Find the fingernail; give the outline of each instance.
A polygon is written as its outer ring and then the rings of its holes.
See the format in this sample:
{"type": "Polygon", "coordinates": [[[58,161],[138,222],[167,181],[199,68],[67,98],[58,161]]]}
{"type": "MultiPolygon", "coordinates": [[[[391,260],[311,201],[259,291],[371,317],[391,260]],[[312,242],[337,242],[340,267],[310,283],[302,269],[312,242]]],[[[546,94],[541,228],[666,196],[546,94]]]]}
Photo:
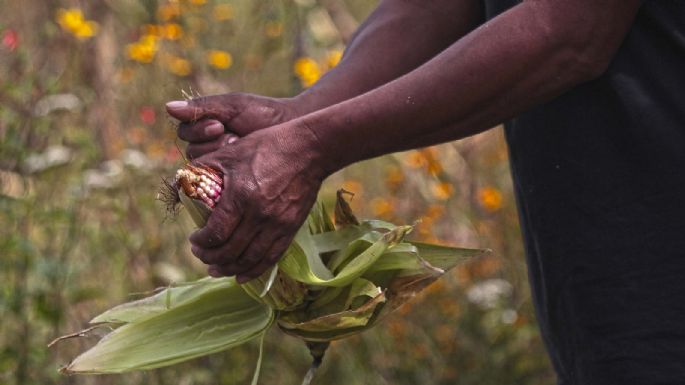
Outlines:
{"type": "Polygon", "coordinates": [[[165,104],[168,109],[180,109],[185,108],[188,106],[188,102],[186,101],[172,101],[165,104]]]}
{"type": "Polygon", "coordinates": [[[232,135],[228,138],[228,144],[231,144],[237,141],[238,140],[238,136],[232,135]]]}
{"type": "Polygon", "coordinates": [[[240,284],[242,284],[250,280],[250,277],[241,275],[237,275],[239,276],[236,276],[236,281],[240,284]]]}
{"type": "Polygon", "coordinates": [[[204,132],[206,136],[217,136],[223,133],[224,131],[224,126],[220,123],[216,122],[218,123],[213,123],[209,125],[204,128],[204,132]]]}

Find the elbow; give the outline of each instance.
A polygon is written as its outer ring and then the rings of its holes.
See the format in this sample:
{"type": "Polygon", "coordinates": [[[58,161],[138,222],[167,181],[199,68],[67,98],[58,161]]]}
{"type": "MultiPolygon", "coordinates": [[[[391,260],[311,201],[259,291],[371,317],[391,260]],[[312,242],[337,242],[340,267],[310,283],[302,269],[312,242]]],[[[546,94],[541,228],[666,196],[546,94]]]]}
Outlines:
{"type": "Polygon", "coordinates": [[[540,18],[546,41],[550,50],[556,53],[558,67],[568,79],[576,83],[580,83],[593,80],[604,74],[608,69],[617,50],[620,45],[621,39],[617,39],[611,25],[607,25],[606,21],[599,17],[595,18],[589,17],[585,14],[574,14],[570,12],[562,13],[557,9],[546,12],[545,17],[540,18]]]}
{"type": "Polygon", "coordinates": [[[567,52],[567,65],[573,77],[578,83],[585,82],[597,79],[606,72],[611,62],[611,58],[601,52],[598,52],[590,47],[570,47],[567,52]]]}

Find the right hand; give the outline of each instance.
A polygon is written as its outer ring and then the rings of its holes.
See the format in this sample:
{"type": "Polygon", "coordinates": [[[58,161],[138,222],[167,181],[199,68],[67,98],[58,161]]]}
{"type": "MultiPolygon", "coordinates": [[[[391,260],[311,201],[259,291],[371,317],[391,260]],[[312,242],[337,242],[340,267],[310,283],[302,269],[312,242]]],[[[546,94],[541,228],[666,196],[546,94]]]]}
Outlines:
{"type": "Polygon", "coordinates": [[[195,98],[185,101],[173,101],[166,104],[167,113],[181,122],[178,127],[178,137],[188,142],[186,153],[189,159],[194,159],[202,155],[213,152],[226,145],[234,142],[239,137],[245,136],[255,131],[289,121],[300,116],[296,109],[295,104],[291,99],[278,99],[243,93],[229,93],[195,98]]]}

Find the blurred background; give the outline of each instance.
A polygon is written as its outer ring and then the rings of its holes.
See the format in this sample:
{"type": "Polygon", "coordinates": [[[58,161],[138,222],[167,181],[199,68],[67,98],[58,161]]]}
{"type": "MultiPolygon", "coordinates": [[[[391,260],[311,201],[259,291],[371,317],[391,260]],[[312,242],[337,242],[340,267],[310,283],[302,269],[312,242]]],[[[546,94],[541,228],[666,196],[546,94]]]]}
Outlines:
{"type": "MultiPolygon", "coordinates": [[[[70,340],[48,350],[45,345],[57,336],[82,329],[98,312],[155,288],[205,276],[203,266],[191,255],[187,237],[194,228],[184,212],[171,218],[156,197],[162,177],[170,176],[184,162],[173,124],[165,117],[164,102],[188,96],[238,91],[285,97],[298,94],[338,63],[348,38],[377,2],[361,0],[294,0],[266,1],[170,0],[52,1],[0,0],[0,155],[0,385],[39,384],[249,384],[258,347],[249,345],[168,368],[119,376],[63,377],[56,370],[96,339],[70,340]]],[[[421,220],[413,238],[466,247],[493,248],[493,254],[456,269],[372,331],[333,344],[318,375],[318,384],[552,384],[554,380],[536,325],[532,309],[503,136],[499,128],[459,142],[387,156],[357,164],[327,179],[320,197],[332,206],[335,190],[342,187],[355,193],[352,205],[360,217],[377,217],[401,224],[421,220]]],[[[305,345],[275,330],[268,335],[261,384],[299,384],[310,362],[305,345]]]]}

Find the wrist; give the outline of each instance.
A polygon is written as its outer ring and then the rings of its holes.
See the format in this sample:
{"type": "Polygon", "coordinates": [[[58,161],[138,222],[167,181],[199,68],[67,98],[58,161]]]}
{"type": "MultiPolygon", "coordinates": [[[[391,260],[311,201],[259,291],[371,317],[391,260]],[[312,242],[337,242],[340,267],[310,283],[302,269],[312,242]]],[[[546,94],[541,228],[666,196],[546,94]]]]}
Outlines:
{"type": "Polygon", "coordinates": [[[323,100],[317,89],[316,85],[288,99],[287,103],[297,112],[298,116],[304,116],[311,113],[328,106],[323,100]]]}
{"type": "Polygon", "coordinates": [[[293,153],[296,158],[294,161],[302,164],[304,168],[323,181],[327,177],[344,167],[337,152],[340,146],[336,146],[331,144],[327,137],[323,135],[325,128],[320,125],[314,125],[313,121],[306,116],[296,119],[288,123],[279,128],[280,136],[291,143],[294,149],[293,153]]]}

